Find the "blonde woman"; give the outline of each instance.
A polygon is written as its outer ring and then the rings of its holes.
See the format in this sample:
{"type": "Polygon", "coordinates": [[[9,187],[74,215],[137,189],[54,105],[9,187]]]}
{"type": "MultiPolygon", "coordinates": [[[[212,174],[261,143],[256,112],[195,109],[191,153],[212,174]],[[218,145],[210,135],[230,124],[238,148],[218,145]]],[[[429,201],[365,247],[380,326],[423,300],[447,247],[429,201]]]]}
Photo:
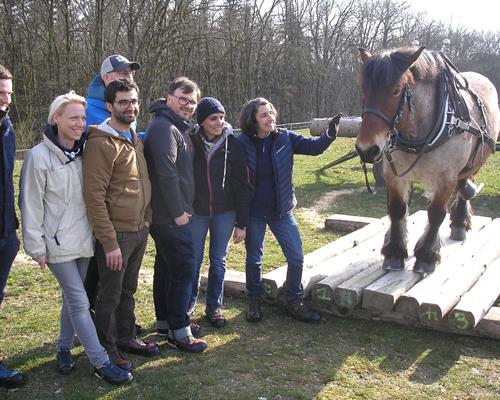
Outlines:
{"type": "Polygon", "coordinates": [[[71,353],[75,332],[81,342],[97,376],[115,384],[125,383],[133,378],[130,372],[121,369],[111,362],[107,353],[99,342],[95,327],[90,315],[88,299],[83,284],[90,258],[93,254],[93,233],[87,217],[83,195],[82,174],[83,131],[85,127],[85,99],[72,91],[56,98],[50,106],[47,125],[44,134],[43,142],[31,149],[26,155],[21,172],[19,205],[21,210],[23,239],[26,253],[38,262],[42,271],[47,265],[57,280],[62,292],[62,304],[60,318],[60,333],[57,343],[57,361],[59,372],[65,375],[71,373],[74,367],[74,363],[71,353]]]}

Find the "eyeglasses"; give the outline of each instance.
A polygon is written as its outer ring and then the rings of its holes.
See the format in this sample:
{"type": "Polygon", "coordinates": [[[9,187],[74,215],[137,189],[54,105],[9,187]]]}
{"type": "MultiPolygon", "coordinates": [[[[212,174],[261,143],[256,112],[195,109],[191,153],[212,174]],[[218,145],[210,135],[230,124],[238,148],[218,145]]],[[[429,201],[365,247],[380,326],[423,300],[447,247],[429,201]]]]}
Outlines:
{"type": "Polygon", "coordinates": [[[135,106],[140,104],[139,99],[134,98],[134,99],[129,100],[123,99],[124,100],[115,101],[115,103],[118,103],[120,107],[124,108],[128,108],[131,105],[135,106]]]}
{"type": "Polygon", "coordinates": [[[189,104],[189,105],[193,106],[197,104],[197,101],[189,99],[185,97],[181,96],[177,96],[173,94],[169,94],[169,95],[174,97],[177,98],[180,105],[185,106],[189,104]]]}

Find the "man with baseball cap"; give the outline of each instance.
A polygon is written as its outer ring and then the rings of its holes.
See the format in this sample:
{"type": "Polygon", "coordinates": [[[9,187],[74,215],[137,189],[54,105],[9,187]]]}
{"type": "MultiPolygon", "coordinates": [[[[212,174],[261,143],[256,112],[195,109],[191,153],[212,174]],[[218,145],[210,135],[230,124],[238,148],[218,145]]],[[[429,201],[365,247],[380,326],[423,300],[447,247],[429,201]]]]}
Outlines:
{"type": "MultiPolygon", "coordinates": [[[[134,81],[134,72],[140,69],[140,64],[134,61],[130,61],[122,55],[111,55],[104,60],[101,66],[100,74],[96,75],[87,87],[87,97],[86,122],[87,128],[91,125],[98,125],[111,116],[105,105],[104,98],[104,89],[110,82],[121,78],[125,78],[134,81]]],[[[135,131],[136,126],[132,126],[135,131]]]]}
{"type": "MultiPolygon", "coordinates": [[[[106,106],[104,99],[104,94],[105,88],[113,81],[121,78],[125,78],[133,82],[135,72],[140,68],[140,64],[134,61],[130,61],[122,55],[117,54],[107,57],[102,63],[100,73],[95,76],[87,87],[86,125],[85,132],[87,132],[90,125],[99,125],[111,115],[106,106]]],[[[95,257],[92,257],[88,267],[87,275],[85,281],[85,287],[89,300],[91,312],[95,311],[95,303],[97,295],[99,278],[97,263],[95,257]]],[[[136,119],[131,124],[131,128],[136,132],[136,119]]],[[[136,328],[139,333],[142,329],[141,326],[137,324],[136,328]]]]}

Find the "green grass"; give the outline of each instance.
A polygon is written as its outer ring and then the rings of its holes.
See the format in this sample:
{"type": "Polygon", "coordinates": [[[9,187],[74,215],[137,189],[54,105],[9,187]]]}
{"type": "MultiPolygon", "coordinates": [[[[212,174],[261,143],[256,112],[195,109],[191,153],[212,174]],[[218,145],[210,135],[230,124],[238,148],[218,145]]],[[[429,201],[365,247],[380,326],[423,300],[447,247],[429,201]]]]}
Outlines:
{"type": "MultiPolygon", "coordinates": [[[[58,334],[59,288],[49,271],[41,272],[36,265],[26,263],[14,265],[9,280],[5,304],[0,313],[0,357],[10,366],[23,369],[29,376],[27,387],[14,391],[0,390],[0,399],[260,399],[500,399],[500,346],[498,341],[461,336],[400,326],[389,323],[343,319],[326,315],[320,324],[312,326],[288,319],[280,307],[266,305],[264,309],[265,319],[259,324],[249,324],[244,319],[244,300],[227,297],[225,307],[230,323],[220,331],[210,327],[202,320],[203,306],[198,304],[195,320],[202,323],[209,348],[204,354],[198,355],[180,353],[161,341],[162,356],[153,360],[130,356],[136,366],[133,383],[124,387],[115,387],[94,378],[82,347],[76,347],[77,367],[72,375],[63,377],[57,373],[54,360],[55,342],[58,334]]],[[[318,222],[331,213],[354,214],[377,217],[386,215],[384,190],[373,196],[364,191],[364,177],[355,159],[328,170],[320,177],[313,174],[316,169],[350,150],[353,140],[339,138],[326,153],[317,157],[296,156],[294,169],[298,208],[296,213],[303,239],[305,252],[309,252],[335,239],[339,235],[319,229],[318,222]],[[335,199],[331,203],[323,199],[335,194],[335,199]]],[[[486,187],[474,203],[478,215],[496,217],[500,216],[500,186],[498,176],[500,157],[495,154],[479,174],[478,182],[486,182],[486,187]]],[[[154,309],[152,299],[152,282],[154,249],[150,241],[144,260],[137,297],[137,313],[139,321],[151,331],[144,336],[153,339],[154,309]]],[[[268,234],[264,262],[266,272],[284,263],[284,258],[273,236],[268,234]]],[[[244,247],[240,244],[231,246],[228,268],[244,271],[244,247]]],[[[411,211],[425,207],[425,201],[420,198],[422,190],[416,187],[411,211]]],[[[18,177],[20,164],[15,171],[18,177]]]]}

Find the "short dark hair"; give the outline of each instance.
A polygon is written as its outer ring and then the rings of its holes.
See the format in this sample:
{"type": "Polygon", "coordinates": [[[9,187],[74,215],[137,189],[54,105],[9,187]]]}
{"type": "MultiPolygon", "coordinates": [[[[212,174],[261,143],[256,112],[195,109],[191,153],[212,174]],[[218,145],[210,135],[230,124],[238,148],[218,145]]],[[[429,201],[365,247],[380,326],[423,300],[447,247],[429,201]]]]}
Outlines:
{"type": "Polygon", "coordinates": [[[106,103],[114,103],[116,96],[116,92],[128,92],[134,89],[139,93],[139,89],[136,83],[125,78],[121,78],[111,82],[106,87],[104,93],[104,99],[106,103]]]}
{"type": "Polygon", "coordinates": [[[252,136],[257,134],[257,127],[256,114],[259,107],[265,105],[269,105],[272,110],[277,118],[277,110],[271,102],[261,96],[250,101],[245,105],[240,113],[239,120],[239,125],[242,132],[252,136]]]}
{"type": "Polygon", "coordinates": [[[180,76],[172,80],[169,84],[167,90],[167,94],[173,94],[176,90],[180,88],[183,93],[189,94],[194,92],[196,96],[196,100],[199,101],[201,97],[201,91],[198,86],[196,82],[184,76],[180,76]]]}
{"type": "Polygon", "coordinates": [[[12,74],[7,68],[0,64],[0,79],[8,79],[12,80],[13,79],[13,75],[12,74]]]}

